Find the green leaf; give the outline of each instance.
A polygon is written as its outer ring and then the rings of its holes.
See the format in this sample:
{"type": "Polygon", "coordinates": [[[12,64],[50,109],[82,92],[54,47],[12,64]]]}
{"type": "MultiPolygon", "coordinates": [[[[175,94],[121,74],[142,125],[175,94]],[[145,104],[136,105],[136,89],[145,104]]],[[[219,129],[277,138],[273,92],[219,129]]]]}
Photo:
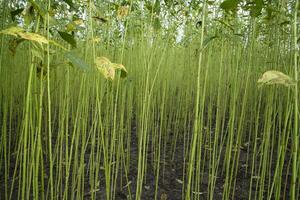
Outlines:
{"type": "Polygon", "coordinates": [[[24,21],[26,26],[29,26],[32,21],[34,21],[34,10],[33,6],[28,6],[30,7],[26,8],[24,19],[24,21]]]}
{"type": "Polygon", "coordinates": [[[227,0],[223,1],[220,5],[220,6],[222,9],[227,11],[236,9],[239,2],[239,0],[227,0]]]}
{"type": "Polygon", "coordinates": [[[64,32],[58,31],[59,34],[62,38],[64,40],[68,43],[74,48],[75,48],[77,47],[76,40],[75,41],[74,36],[68,33],[64,32]]]}
{"type": "Polygon", "coordinates": [[[24,8],[19,8],[21,9],[17,9],[15,10],[10,12],[11,17],[13,21],[15,21],[15,17],[23,12],[24,8]]]}
{"type": "Polygon", "coordinates": [[[44,18],[46,16],[47,12],[47,11],[43,3],[39,0],[29,0],[29,1],[32,5],[34,8],[39,14],[40,15],[44,18]]]}
{"type": "Polygon", "coordinates": [[[158,16],[160,13],[161,9],[160,4],[160,0],[156,0],[154,6],[153,10],[158,16]]]}
{"type": "Polygon", "coordinates": [[[70,51],[64,54],[64,55],[72,64],[74,66],[84,71],[90,70],[91,68],[91,66],[84,61],[78,54],[73,51],[70,51]]]}
{"type": "Polygon", "coordinates": [[[154,21],[153,22],[153,27],[155,30],[159,30],[161,27],[161,23],[158,17],[155,17],[154,21]]]}
{"type": "Polygon", "coordinates": [[[70,8],[74,8],[74,4],[73,4],[72,0],[62,0],[70,6],[70,8]]]}
{"type": "Polygon", "coordinates": [[[250,7],[250,16],[255,17],[257,17],[261,15],[262,13],[263,4],[263,0],[255,0],[254,3],[254,5],[250,7]]]}
{"type": "Polygon", "coordinates": [[[151,3],[147,1],[145,4],[145,7],[149,10],[147,11],[152,12],[153,7],[151,3]]]}
{"type": "Polygon", "coordinates": [[[213,1],[207,1],[207,4],[210,5],[214,5],[215,2],[213,1]]]}
{"type": "Polygon", "coordinates": [[[204,40],[203,43],[203,48],[207,48],[206,47],[210,42],[219,37],[220,36],[215,35],[210,37],[209,37],[204,40]]]}

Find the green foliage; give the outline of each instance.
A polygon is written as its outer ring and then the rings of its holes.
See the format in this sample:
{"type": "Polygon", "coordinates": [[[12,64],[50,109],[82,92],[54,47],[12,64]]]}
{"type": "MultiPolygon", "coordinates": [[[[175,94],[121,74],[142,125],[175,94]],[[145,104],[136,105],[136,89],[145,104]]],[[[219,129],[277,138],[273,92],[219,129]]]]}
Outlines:
{"type": "Polygon", "coordinates": [[[34,8],[42,18],[46,18],[45,17],[47,13],[47,10],[44,2],[43,2],[39,0],[29,0],[29,1],[34,8]]]}
{"type": "Polygon", "coordinates": [[[62,0],[70,6],[70,8],[74,8],[74,4],[72,0],[62,0]]]}
{"type": "Polygon", "coordinates": [[[157,30],[161,29],[161,23],[159,18],[157,17],[155,17],[153,21],[153,27],[156,31],[157,30]]]}
{"type": "Polygon", "coordinates": [[[60,31],[58,31],[58,32],[62,39],[66,41],[68,43],[74,48],[78,47],[77,46],[76,39],[75,41],[74,35],[64,32],[60,31]]]}
{"type": "Polygon", "coordinates": [[[228,11],[237,9],[238,3],[239,5],[240,0],[227,0],[223,1],[220,5],[220,6],[223,10],[228,11]]]}
{"type": "Polygon", "coordinates": [[[77,50],[74,50],[72,51],[67,52],[63,55],[71,62],[69,63],[72,67],[73,66],[81,70],[86,71],[90,70],[92,69],[90,65],[86,63],[76,51],[77,50]]]}
{"type": "MultiPolygon", "coordinates": [[[[296,132],[293,141],[297,141],[298,127],[292,123],[296,120],[298,109],[293,106],[298,102],[297,79],[283,73],[299,74],[290,67],[298,64],[297,44],[300,40],[297,29],[297,20],[292,19],[291,10],[295,9],[290,2],[285,7],[284,2],[256,0],[224,0],[218,10],[220,1],[204,1],[192,0],[188,1],[158,0],[137,1],[125,0],[113,1],[53,0],[49,11],[47,1],[31,0],[23,12],[15,10],[11,13],[4,7],[3,27],[10,27],[1,31],[2,41],[0,73],[0,105],[1,110],[0,155],[1,181],[4,199],[14,199],[15,190],[19,199],[118,199],[120,190],[124,199],[142,199],[151,192],[153,199],[165,200],[174,198],[169,189],[162,191],[160,183],[170,175],[165,170],[176,172],[172,180],[176,180],[176,185],[171,189],[184,199],[289,199],[288,181],[292,175],[299,180],[299,172],[295,166],[293,172],[286,162],[294,153],[292,145],[292,131],[296,132]],[[57,20],[56,24],[46,22],[48,13],[57,20]],[[242,197],[237,182],[244,178],[242,197]],[[279,85],[279,87],[265,87],[261,90],[257,89],[257,85],[279,85]],[[259,72],[276,66],[276,70],[265,71],[258,80],[259,72]],[[20,27],[10,25],[12,15],[20,27]],[[155,175],[155,184],[152,177],[153,171],[155,175]],[[155,194],[149,189],[155,187],[155,194]],[[291,34],[295,30],[293,41],[291,34]],[[126,68],[130,69],[129,76],[126,68]]],[[[25,5],[16,4],[9,4],[15,9],[25,5]]],[[[299,188],[299,183],[294,181],[295,187],[299,188]]]]}
{"type": "Polygon", "coordinates": [[[17,9],[10,12],[11,18],[14,22],[15,21],[15,17],[23,12],[24,8],[19,8],[21,9],[17,9]]]}
{"type": "Polygon", "coordinates": [[[257,17],[261,15],[262,13],[262,11],[264,4],[263,0],[255,0],[254,3],[254,5],[251,5],[250,10],[250,15],[253,17],[257,17]]]}

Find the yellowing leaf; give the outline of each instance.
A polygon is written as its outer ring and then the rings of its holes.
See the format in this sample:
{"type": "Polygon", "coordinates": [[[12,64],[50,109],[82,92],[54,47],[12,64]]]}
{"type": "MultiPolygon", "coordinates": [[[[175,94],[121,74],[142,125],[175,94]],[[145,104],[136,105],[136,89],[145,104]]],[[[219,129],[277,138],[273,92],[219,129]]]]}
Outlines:
{"type": "Polygon", "coordinates": [[[107,69],[107,75],[106,73],[107,78],[112,79],[110,80],[114,80],[115,74],[115,69],[113,67],[109,66],[107,69]]]}
{"type": "Polygon", "coordinates": [[[117,18],[120,19],[121,19],[127,16],[129,12],[129,7],[127,6],[120,6],[117,11],[117,18]]]}
{"type": "Polygon", "coordinates": [[[41,44],[43,43],[48,44],[49,42],[45,37],[36,33],[25,32],[25,30],[20,27],[10,27],[10,28],[3,30],[0,33],[10,35],[12,35],[16,37],[18,36],[24,39],[37,42],[41,44]]]}
{"type": "Polygon", "coordinates": [[[94,37],[94,38],[90,40],[95,43],[100,43],[101,41],[102,40],[98,37],[94,37]]]}
{"type": "Polygon", "coordinates": [[[258,83],[270,85],[275,84],[279,84],[287,86],[294,85],[295,83],[295,81],[289,76],[279,71],[271,70],[270,71],[266,71],[258,81],[258,83]]]}
{"type": "Polygon", "coordinates": [[[79,20],[72,21],[77,25],[82,25],[83,24],[83,20],[81,19],[77,19],[79,20]]]}
{"type": "Polygon", "coordinates": [[[76,27],[75,28],[75,23],[72,22],[68,24],[67,23],[66,28],[67,32],[69,32],[73,31],[76,27]]]}
{"type": "Polygon", "coordinates": [[[4,30],[3,29],[0,33],[8,35],[11,35],[17,37],[19,32],[23,32],[24,30],[22,28],[18,27],[11,27],[9,28],[8,28],[4,30]]]}
{"type": "Polygon", "coordinates": [[[127,73],[127,71],[125,67],[121,64],[112,63],[108,58],[104,57],[97,57],[95,61],[95,65],[97,70],[107,79],[114,80],[115,76],[115,71],[116,69],[121,70],[121,76],[122,78],[126,77],[127,73]]]}
{"type": "Polygon", "coordinates": [[[125,65],[119,64],[115,64],[113,63],[114,68],[116,69],[120,69],[121,71],[121,77],[124,78],[126,77],[128,72],[127,71],[125,67],[123,66],[125,65]]]}
{"type": "Polygon", "coordinates": [[[40,43],[40,44],[45,43],[43,44],[47,44],[50,42],[43,36],[35,33],[25,32],[19,32],[18,35],[22,38],[28,40],[34,41],[40,43]]]}

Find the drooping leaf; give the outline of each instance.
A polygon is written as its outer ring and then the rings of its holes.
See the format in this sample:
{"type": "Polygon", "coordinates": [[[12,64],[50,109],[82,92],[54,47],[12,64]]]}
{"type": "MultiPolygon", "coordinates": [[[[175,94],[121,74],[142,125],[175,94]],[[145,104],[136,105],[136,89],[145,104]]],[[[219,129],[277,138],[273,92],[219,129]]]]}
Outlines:
{"type": "Polygon", "coordinates": [[[56,42],[52,40],[48,40],[48,39],[41,35],[36,33],[26,32],[25,31],[25,30],[20,27],[14,26],[16,27],[11,27],[0,31],[0,34],[13,35],[11,36],[19,37],[22,39],[36,42],[40,44],[48,44],[48,43],[56,46],[64,50],[68,50],[67,49],[63,47],[63,46],[56,42]]]}
{"type": "Polygon", "coordinates": [[[11,27],[1,31],[0,33],[3,34],[12,35],[16,37],[18,36],[26,40],[34,41],[39,43],[42,44],[47,44],[50,42],[45,37],[41,35],[36,33],[26,32],[22,28],[18,27],[11,27]]]}
{"type": "Polygon", "coordinates": [[[20,27],[14,26],[16,27],[12,27],[2,30],[0,33],[2,34],[11,35],[17,37],[19,32],[24,32],[24,30],[20,27]]]}
{"type": "Polygon", "coordinates": [[[66,41],[68,43],[74,48],[78,47],[77,46],[76,41],[73,35],[70,34],[65,32],[58,31],[58,32],[62,39],[66,41]]]}
{"type": "Polygon", "coordinates": [[[112,63],[108,58],[104,57],[97,57],[95,61],[95,66],[98,71],[107,79],[114,80],[115,76],[115,71],[116,69],[121,70],[121,77],[124,78],[127,76],[127,71],[125,67],[121,64],[112,63]]]}
{"type": "Polygon", "coordinates": [[[296,82],[289,76],[279,71],[273,70],[269,70],[271,71],[267,71],[260,77],[257,82],[261,84],[271,85],[276,84],[278,84],[286,86],[294,85],[296,82]]]}
{"type": "Polygon", "coordinates": [[[238,5],[239,1],[240,0],[227,0],[223,1],[220,5],[220,6],[222,9],[227,11],[236,9],[238,5]]]}
{"type": "Polygon", "coordinates": [[[67,59],[72,63],[72,65],[82,70],[86,71],[91,69],[90,65],[85,62],[78,54],[73,51],[70,51],[64,54],[67,59]]]}
{"type": "Polygon", "coordinates": [[[47,44],[49,43],[48,39],[43,36],[36,33],[25,32],[22,32],[18,33],[19,36],[24,39],[34,41],[39,43],[42,44],[42,43],[47,44]]]}
{"type": "Polygon", "coordinates": [[[10,12],[11,17],[13,21],[15,21],[15,17],[23,12],[24,8],[19,8],[21,9],[17,9],[15,10],[10,12]]]}
{"type": "Polygon", "coordinates": [[[113,63],[113,67],[116,69],[122,70],[121,71],[121,78],[123,78],[127,77],[128,72],[127,71],[125,67],[123,67],[125,66],[121,64],[117,64],[113,63]]]}

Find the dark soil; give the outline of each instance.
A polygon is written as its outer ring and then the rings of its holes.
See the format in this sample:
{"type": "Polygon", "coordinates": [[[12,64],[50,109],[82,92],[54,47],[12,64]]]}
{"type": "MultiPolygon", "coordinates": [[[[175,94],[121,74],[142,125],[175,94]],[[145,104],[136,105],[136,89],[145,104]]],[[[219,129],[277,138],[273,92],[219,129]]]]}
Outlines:
{"type": "MultiPolygon", "coordinates": [[[[161,156],[161,164],[158,191],[158,200],[176,200],[185,199],[182,196],[182,189],[184,158],[184,147],[183,142],[178,141],[176,147],[175,159],[172,162],[170,156],[165,157],[161,156]],[[165,168],[163,169],[163,163],[165,168]]],[[[239,200],[247,200],[249,195],[251,177],[249,168],[246,172],[247,150],[243,149],[240,151],[239,168],[236,177],[236,184],[234,193],[235,193],[234,199],[239,200]]],[[[135,191],[137,178],[138,148],[138,143],[136,133],[133,133],[131,140],[131,161],[130,170],[128,176],[130,183],[130,187],[132,198],[135,199],[135,191]]],[[[153,152],[149,148],[148,157],[146,182],[144,185],[141,199],[146,200],[150,200],[155,199],[155,172],[151,160],[153,152]]],[[[217,200],[222,199],[224,183],[225,181],[225,173],[221,174],[224,156],[221,156],[219,166],[219,173],[217,176],[213,199],[217,200]]],[[[119,174],[117,183],[116,200],[125,200],[129,196],[128,187],[126,187],[126,179],[124,173],[121,175],[119,174]],[[120,185],[121,177],[123,185],[120,185]]],[[[204,163],[204,168],[202,176],[200,199],[207,199],[209,184],[209,165],[204,163]]],[[[282,199],[288,199],[290,179],[290,174],[285,174],[289,171],[288,168],[289,158],[287,158],[284,167],[282,179],[282,199]],[[287,185],[283,184],[287,181],[287,185]]],[[[2,177],[4,177],[3,163],[0,172],[0,181],[1,191],[0,199],[4,199],[4,181],[2,177]]],[[[97,199],[105,199],[105,186],[100,184],[100,187],[96,194],[97,199]]],[[[86,184],[84,199],[90,199],[90,190],[89,186],[88,175],[86,175],[86,184]]],[[[18,186],[18,180],[15,180],[15,186],[12,198],[17,200],[18,186]]],[[[253,187],[250,189],[254,199],[256,187],[256,181],[259,179],[253,179],[253,187]]],[[[271,172],[273,177],[275,169],[276,156],[273,157],[271,172]]],[[[100,172],[100,182],[104,184],[105,180],[103,171],[100,172]]],[[[15,158],[12,156],[11,172],[13,172],[15,163],[14,162],[15,158]]],[[[85,156],[86,160],[86,164],[88,164],[89,155],[85,156]]],[[[171,150],[171,144],[168,144],[168,149],[171,150]]],[[[266,178],[265,183],[267,187],[268,180],[266,178]]],[[[9,180],[9,185],[13,180],[9,180]]],[[[276,151],[272,153],[276,155],[276,151]]],[[[260,155],[256,157],[259,159],[260,155]]],[[[169,153],[165,155],[171,155],[169,153]]]]}

